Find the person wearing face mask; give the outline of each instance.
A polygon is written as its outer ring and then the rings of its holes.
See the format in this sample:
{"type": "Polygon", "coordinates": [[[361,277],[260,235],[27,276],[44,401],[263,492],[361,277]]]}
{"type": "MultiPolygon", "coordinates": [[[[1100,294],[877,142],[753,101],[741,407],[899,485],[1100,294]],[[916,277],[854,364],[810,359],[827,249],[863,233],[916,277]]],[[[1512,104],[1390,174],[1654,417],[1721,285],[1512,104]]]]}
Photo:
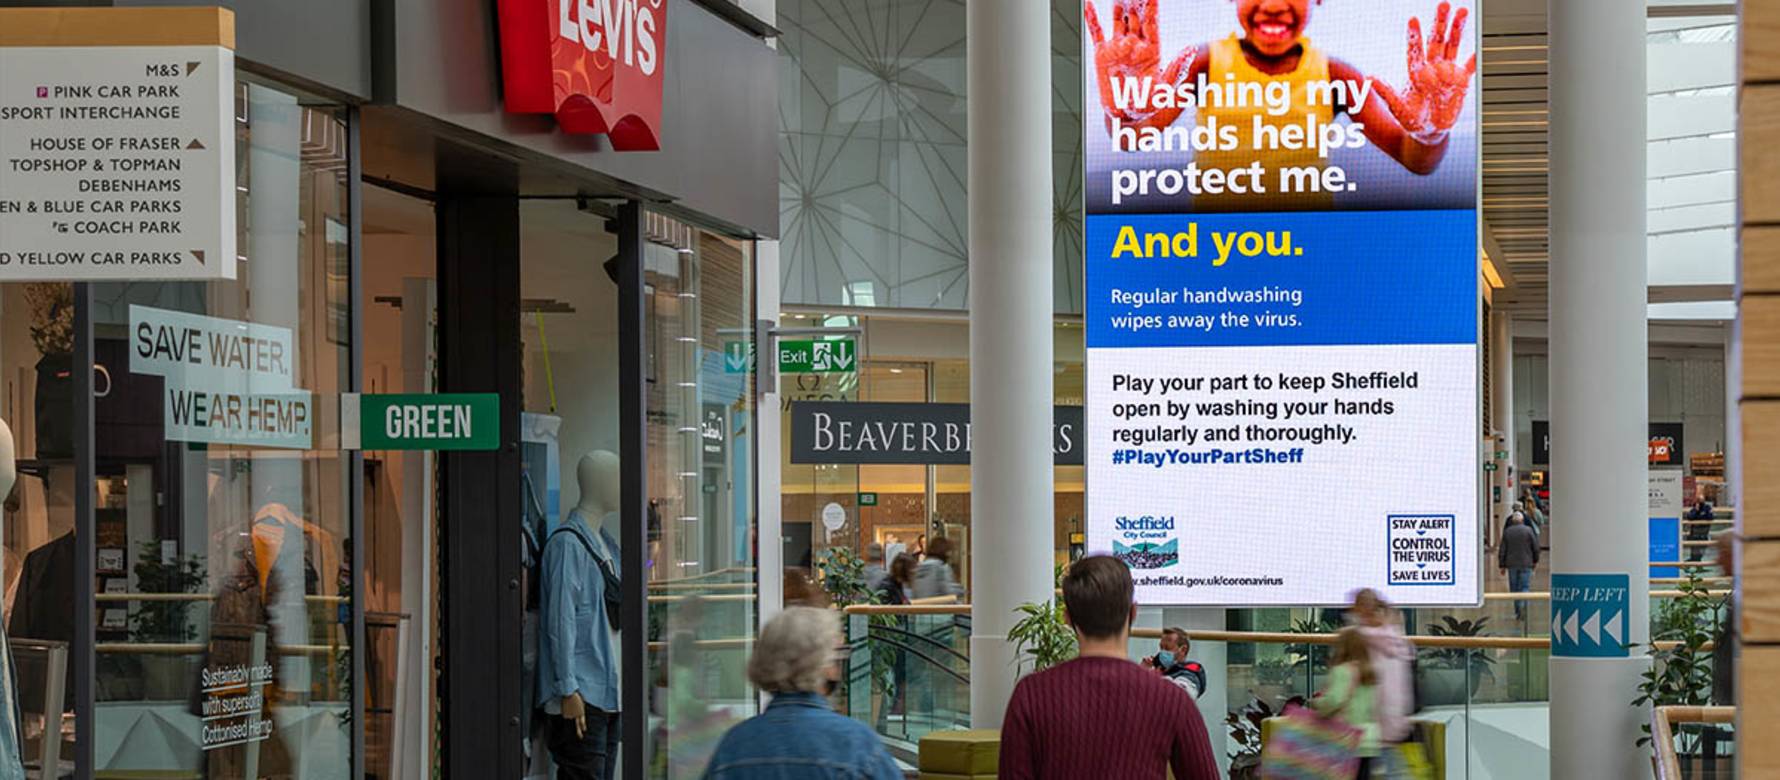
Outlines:
{"type": "Polygon", "coordinates": [[[1152,668],[1196,699],[1200,698],[1206,689],[1207,679],[1203,665],[1188,658],[1190,640],[1185,630],[1177,627],[1163,628],[1159,642],[1158,651],[1154,656],[1146,657],[1143,662],[1146,667],[1152,668]]]}

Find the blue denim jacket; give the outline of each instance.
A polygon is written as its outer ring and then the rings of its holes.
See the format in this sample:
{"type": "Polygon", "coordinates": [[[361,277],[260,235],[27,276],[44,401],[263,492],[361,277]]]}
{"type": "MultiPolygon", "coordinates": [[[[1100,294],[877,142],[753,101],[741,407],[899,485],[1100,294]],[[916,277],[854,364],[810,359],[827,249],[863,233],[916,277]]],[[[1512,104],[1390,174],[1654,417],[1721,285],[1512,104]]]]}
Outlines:
{"type": "Polygon", "coordinates": [[[703,776],[708,780],[903,780],[904,776],[875,733],[866,725],[835,712],[824,698],[815,693],[789,693],[775,696],[765,712],[734,727],[723,737],[703,776]]]}
{"type": "Polygon", "coordinates": [[[586,706],[613,713],[619,710],[617,655],[609,627],[604,596],[605,582],[598,565],[588,553],[588,544],[618,573],[617,546],[603,530],[595,537],[578,511],[572,512],[564,523],[570,531],[550,536],[543,552],[540,594],[539,668],[537,689],[540,705],[555,713],[562,697],[578,691],[586,706]]]}

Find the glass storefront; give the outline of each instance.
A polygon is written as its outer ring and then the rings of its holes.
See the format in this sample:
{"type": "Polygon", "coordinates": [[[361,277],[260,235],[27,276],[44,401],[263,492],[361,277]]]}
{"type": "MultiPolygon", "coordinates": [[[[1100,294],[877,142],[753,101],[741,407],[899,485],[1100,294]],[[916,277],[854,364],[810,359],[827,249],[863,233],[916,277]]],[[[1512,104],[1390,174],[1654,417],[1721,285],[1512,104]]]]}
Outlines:
{"type": "MultiPolygon", "coordinates": [[[[445,679],[445,631],[488,633],[474,625],[449,625],[444,571],[450,516],[445,453],[343,449],[341,394],[449,392],[442,365],[443,257],[439,193],[393,180],[352,182],[356,111],[247,76],[236,88],[238,273],[233,281],[0,284],[0,415],[10,428],[18,475],[4,510],[5,638],[14,663],[0,690],[17,705],[19,752],[35,778],[71,774],[85,742],[97,777],[270,778],[427,777],[442,771],[452,736],[493,731],[498,712],[454,710],[445,679]],[[74,358],[83,320],[93,341],[93,417],[72,403],[80,370],[74,358]],[[80,659],[91,657],[93,720],[77,719],[80,659]],[[75,603],[92,604],[92,634],[79,630],[75,603]],[[77,463],[90,452],[96,469],[83,485],[77,463]],[[90,586],[77,574],[89,554],[96,574],[90,586]]],[[[643,562],[611,579],[647,582],[647,632],[631,637],[573,615],[573,629],[609,642],[612,675],[632,653],[644,656],[642,731],[614,730],[621,743],[640,744],[647,777],[696,776],[726,728],[758,711],[744,670],[757,625],[756,550],[754,331],[754,244],[660,215],[643,214],[643,333],[629,344],[620,325],[619,246],[609,200],[515,196],[517,208],[518,382],[501,390],[517,399],[519,478],[512,515],[475,518],[476,525],[524,539],[526,590],[542,594],[553,578],[545,552],[555,530],[581,523],[603,547],[596,560],[643,562]],[[627,348],[644,356],[643,463],[619,463],[625,431],[620,365],[627,348]],[[621,519],[621,485],[646,485],[646,511],[621,519]],[[621,550],[622,523],[638,525],[646,551],[621,550]]],[[[513,713],[531,724],[522,751],[528,777],[552,776],[551,720],[562,711],[538,682],[547,600],[527,597],[522,644],[511,667],[483,671],[526,691],[513,713]]],[[[587,705],[616,713],[619,700],[586,694],[587,705]]],[[[491,599],[506,598],[507,582],[482,577],[491,599]]],[[[489,471],[472,490],[494,490],[503,478],[489,471]]]]}
{"type": "MultiPolygon", "coordinates": [[[[949,562],[962,585],[970,584],[971,505],[970,466],[958,463],[921,463],[910,457],[898,463],[796,463],[794,443],[783,448],[781,484],[786,566],[813,570],[831,547],[862,553],[872,544],[881,545],[889,559],[899,550],[922,558],[933,539],[946,538],[953,549],[949,562]]],[[[970,399],[969,359],[961,353],[968,342],[968,325],[962,320],[792,312],[780,318],[783,327],[858,331],[860,363],[857,372],[788,375],[780,377],[783,442],[793,442],[793,406],[801,401],[876,402],[906,404],[907,417],[922,419],[921,405],[969,405],[970,399]]],[[[1080,554],[1083,505],[1083,467],[1059,463],[1054,472],[1055,511],[1051,523],[1057,564],[1080,554]]],[[[1058,352],[1054,366],[1054,394],[1058,408],[1081,406],[1083,376],[1078,325],[1066,322],[1057,324],[1058,352]]]]}
{"type": "MultiPolygon", "coordinates": [[[[236,94],[240,266],[237,280],[211,283],[104,283],[92,285],[94,356],[100,373],[96,431],[95,588],[95,767],[104,772],[190,771],[206,777],[350,777],[351,708],[349,458],[337,445],[337,395],[349,387],[352,352],[350,239],[344,113],[269,86],[242,82],[236,94]],[[220,357],[199,367],[179,354],[182,346],[220,357]]],[[[30,592],[27,599],[56,598],[56,594],[30,592]]],[[[86,594],[63,591],[63,604],[86,594]]]]}

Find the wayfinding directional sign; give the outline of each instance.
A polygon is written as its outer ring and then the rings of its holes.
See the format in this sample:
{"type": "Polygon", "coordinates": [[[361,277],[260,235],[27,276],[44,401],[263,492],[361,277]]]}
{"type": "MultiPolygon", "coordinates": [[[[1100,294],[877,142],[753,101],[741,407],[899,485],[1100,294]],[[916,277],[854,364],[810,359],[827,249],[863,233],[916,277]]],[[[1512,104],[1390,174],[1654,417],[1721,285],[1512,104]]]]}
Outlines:
{"type": "Polygon", "coordinates": [[[1552,631],[1551,654],[1555,657],[1629,658],[1629,576],[1625,574],[1571,574],[1553,573],[1551,592],[1552,631]]]}
{"type": "Polygon", "coordinates": [[[835,373],[849,373],[857,370],[857,353],[855,339],[849,338],[781,340],[778,344],[778,360],[779,372],[783,374],[835,373]]]}

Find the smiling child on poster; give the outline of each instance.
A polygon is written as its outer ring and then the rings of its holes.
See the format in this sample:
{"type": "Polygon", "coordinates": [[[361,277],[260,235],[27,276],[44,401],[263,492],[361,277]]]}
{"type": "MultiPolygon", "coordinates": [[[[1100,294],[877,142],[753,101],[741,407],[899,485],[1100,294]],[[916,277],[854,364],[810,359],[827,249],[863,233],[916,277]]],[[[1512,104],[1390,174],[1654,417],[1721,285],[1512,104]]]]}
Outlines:
{"type": "Polygon", "coordinates": [[[1281,187],[1291,171],[1317,171],[1326,166],[1331,140],[1351,147],[1369,142],[1413,174],[1426,175],[1437,170],[1446,154],[1449,134],[1463,110],[1476,65],[1475,52],[1461,64],[1459,59],[1468,9],[1452,12],[1450,2],[1438,3],[1431,35],[1424,39],[1420,18],[1408,19],[1407,82],[1401,93],[1313,44],[1307,34],[1313,10],[1322,0],[1233,0],[1241,34],[1186,47],[1163,68],[1157,19],[1160,0],[1111,0],[1111,36],[1107,36],[1092,0],[1083,4],[1085,21],[1094,52],[1094,71],[1109,134],[1121,151],[1145,151],[1189,107],[1197,106],[1194,162],[1199,171],[1222,170],[1231,184],[1220,191],[1195,193],[1195,211],[1313,210],[1330,208],[1334,192],[1318,187],[1281,187]],[[1253,87],[1253,93],[1290,98],[1261,104],[1225,97],[1239,87],[1253,87]],[[1360,134],[1334,128],[1336,118],[1345,115],[1360,134]]]}

